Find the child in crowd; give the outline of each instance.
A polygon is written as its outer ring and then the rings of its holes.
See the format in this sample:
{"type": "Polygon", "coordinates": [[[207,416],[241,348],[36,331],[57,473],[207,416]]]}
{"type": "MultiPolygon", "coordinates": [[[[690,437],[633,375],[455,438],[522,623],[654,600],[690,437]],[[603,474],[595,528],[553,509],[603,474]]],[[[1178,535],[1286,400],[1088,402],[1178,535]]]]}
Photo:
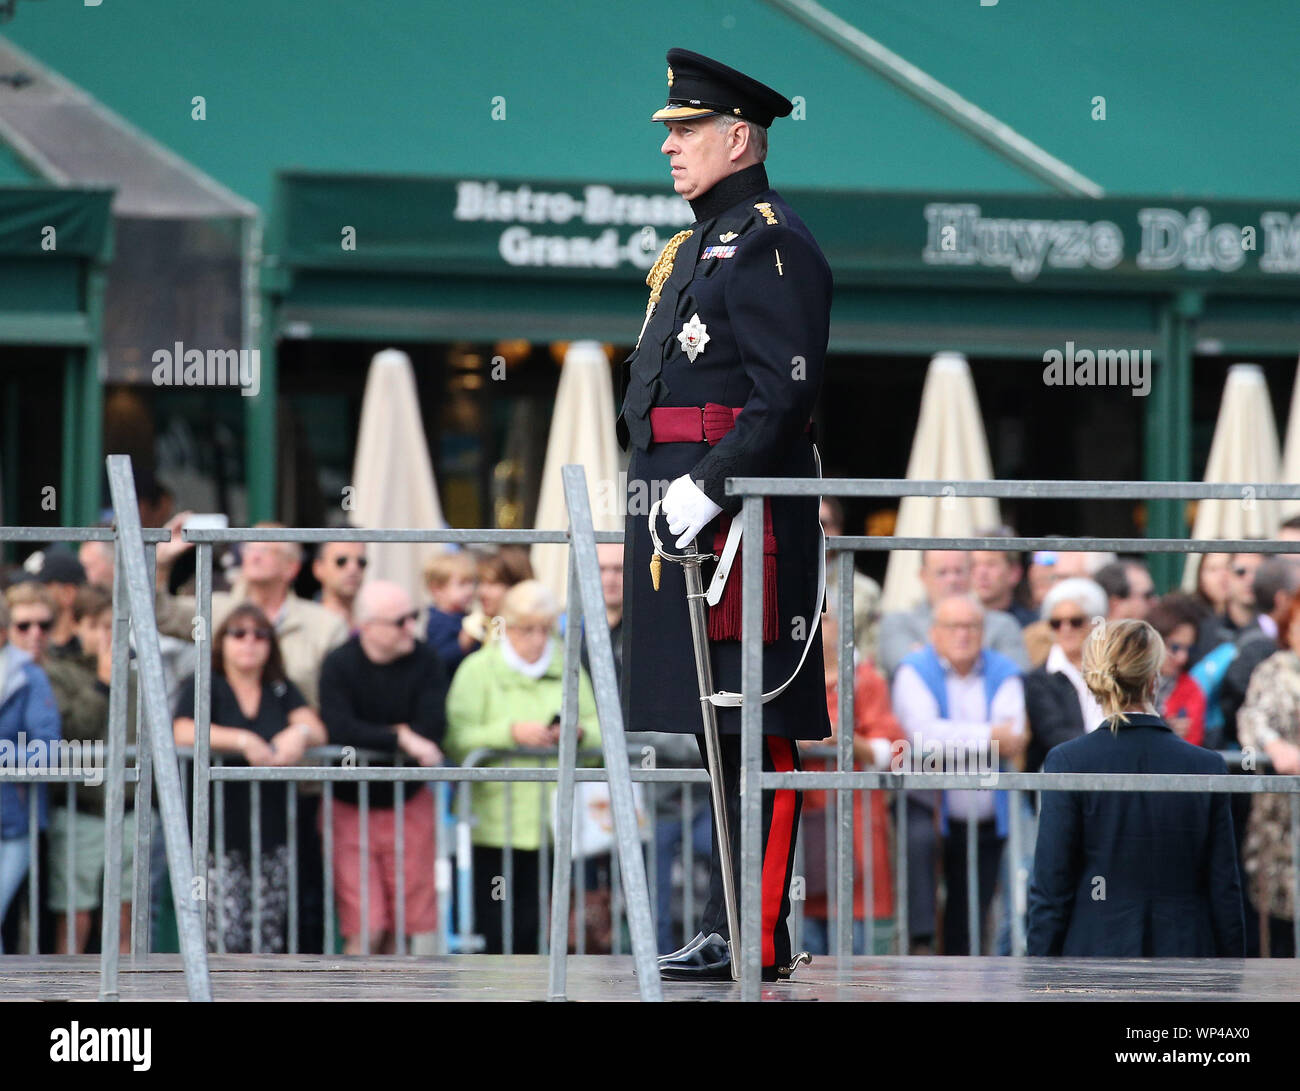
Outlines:
{"type": "Polygon", "coordinates": [[[450,677],[465,656],[479,647],[481,643],[465,630],[464,623],[477,589],[478,576],[476,562],[468,552],[442,553],[430,559],[424,569],[425,582],[432,600],[427,620],[427,642],[442,661],[450,677]]]}

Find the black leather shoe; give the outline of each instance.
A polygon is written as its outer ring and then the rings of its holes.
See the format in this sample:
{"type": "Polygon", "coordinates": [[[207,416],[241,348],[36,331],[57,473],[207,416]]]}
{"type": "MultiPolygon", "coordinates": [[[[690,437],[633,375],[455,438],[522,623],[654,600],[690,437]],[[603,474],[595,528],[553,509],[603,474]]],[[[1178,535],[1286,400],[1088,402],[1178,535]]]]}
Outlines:
{"type": "Polygon", "coordinates": [[[731,959],[728,944],[718,933],[712,933],[695,946],[685,949],[685,953],[666,956],[658,960],[661,977],[667,980],[694,981],[731,981],[731,959]]]}
{"type": "Polygon", "coordinates": [[[707,938],[704,933],[698,932],[686,945],[671,953],[657,956],[657,960],[661,964],[667,961],[671,961],[678,960],[684,957],[703,943],[707,938]]]}

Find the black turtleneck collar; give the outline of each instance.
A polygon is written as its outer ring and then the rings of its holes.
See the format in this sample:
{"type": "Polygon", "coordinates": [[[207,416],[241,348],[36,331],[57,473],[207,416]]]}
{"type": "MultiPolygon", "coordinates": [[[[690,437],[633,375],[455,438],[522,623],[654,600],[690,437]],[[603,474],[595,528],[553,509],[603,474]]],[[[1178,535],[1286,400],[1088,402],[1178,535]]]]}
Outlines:
{"type": "Polygon", "coordinates": [[[701,196],[689,202],[697,223],[713,218],[747,198],[763,192],[770,188],[764,165],[756,163],[722,179],[701,196]]]}

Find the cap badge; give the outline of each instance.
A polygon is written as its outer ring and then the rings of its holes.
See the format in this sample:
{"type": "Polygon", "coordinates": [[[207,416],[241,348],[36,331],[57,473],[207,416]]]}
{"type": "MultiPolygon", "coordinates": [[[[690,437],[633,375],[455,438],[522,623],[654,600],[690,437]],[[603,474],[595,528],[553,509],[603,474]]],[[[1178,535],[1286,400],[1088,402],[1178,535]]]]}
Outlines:
{"type": "Polygon", "coordinates": [[[704,349],[710,339],[705,326],[700,320],[697,312],[683,327],[677,338],[689,361],[693,363],[696,358],[704,349]]]}
{"type": "Polygon", "coordinates": [[[668,66],[667,73],[667,83],[670,88],[673,86],[674,77],[672,68],[668,66]]]}

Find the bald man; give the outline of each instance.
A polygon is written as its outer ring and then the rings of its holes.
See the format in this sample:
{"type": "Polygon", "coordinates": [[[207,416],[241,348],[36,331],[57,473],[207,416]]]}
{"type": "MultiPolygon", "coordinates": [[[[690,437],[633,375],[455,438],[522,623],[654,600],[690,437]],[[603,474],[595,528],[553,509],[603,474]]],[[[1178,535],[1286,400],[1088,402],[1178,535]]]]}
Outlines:
{"type": "MultiPolygon", "coordinates": [[[[405,588],[389,581],[374,580],[363,584],[353,605],[358,632],[325,658],[320,677],[321,711],[332,743],[371,751],[370,765],[398,765],[409,760],[426,767],[441,764],[448,679],[442,662],[431,648],[416,639],[420,615],[405,588]]],[[[394,953],[396,945],[396,855],[393,787],[388,783],[371,783],[368,788],[368,915],[369,953],[394,953]]],[[[435,809],[430,785],[408,784],[404,796],[405,932],[412,937],[437,930],[434,881],[435,809]]],[[[334,789],[334,874],[340,921],[347,954],[361,954],[367,947],[362,930],[360,819],[357,784],[340,782],[334,789]]]]}
{"type": "MultiPolygon", "coordinates": [[[[925,602],[913,610],[895,612],[885,615],[880,628],[879,663],[882,672],[891,678],[907,655],[926,645],[932,623],[932,608],[940,599],[949,596],[970,594],[972,587],[972,562],[970,553],[952,550],[923,550],[920,577],[925,593],[925,602]]],[[[986,610],[983,619],[983,645],[1009,658],[1023,670],[1030,666],[1019,624],[1013,617],[999,610],[986,610]]]]}
{"type": "MultiPolygon", "coordinates": [[[[997,769],[1000,760],[1012,761],[1022,753],[1027,739],[1023,686],[1016,663],[987,646],[984,633],[988,613],[973,594],[955,592],[936,599],[927,645],[905,656],[893,679],[892,704],[914,754],[943,753],[945,769],[959,755],[980,757],[965,768],[997,769]]],[[[975,863],[967,859],[967,830],[975,824],[978,847],[978,915],[982,923],[987,917],[1010,819],[1006,792],[954,791],[908,793],[909,923],[914,953],[930,953],[935,926],[936,803],[942,840],[942,855],[948,895],[943,927],[943,954],[980,954],[969,950],[967,871],[975,863]]]]}

